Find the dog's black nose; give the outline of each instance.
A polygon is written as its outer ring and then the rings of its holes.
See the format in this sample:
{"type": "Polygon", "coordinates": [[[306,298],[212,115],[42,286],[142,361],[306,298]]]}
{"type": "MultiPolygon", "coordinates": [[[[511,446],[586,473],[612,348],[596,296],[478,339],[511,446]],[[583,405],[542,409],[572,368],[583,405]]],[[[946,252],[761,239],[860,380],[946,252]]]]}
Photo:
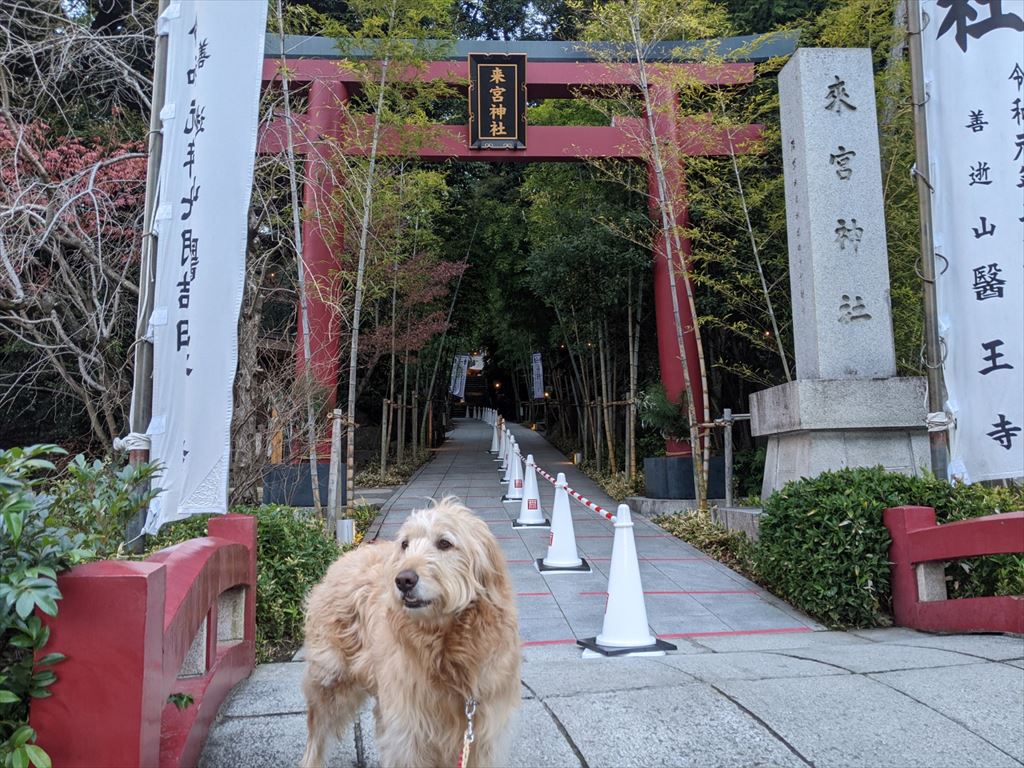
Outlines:
{"type": "Polygon", "coordinates": [[[406,570],[401,572],[396,576],[395,581],[396,585],[401,592],[407,593],[415,587],[418,582],[418,574],[414,571],[406,570]]]}

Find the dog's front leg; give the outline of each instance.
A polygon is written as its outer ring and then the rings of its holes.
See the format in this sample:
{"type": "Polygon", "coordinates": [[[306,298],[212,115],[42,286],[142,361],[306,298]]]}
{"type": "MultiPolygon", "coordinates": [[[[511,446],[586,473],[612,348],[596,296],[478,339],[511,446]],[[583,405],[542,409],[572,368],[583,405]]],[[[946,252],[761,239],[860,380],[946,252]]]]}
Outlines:
{"type": "Polygon", "coordinates": [[[366,696],[365,692],[346,678],[331,682],[325,681],[322,669],[312,662],[307,668],[303,688],[307,704],[307,742],[299,768],[323,768],[326,750],[331,739],[340,737],[350,725],[366,696]]]}
{"type": "Polygon", "coordinates": [[[438,752],[435,745],[431,743],[429,735],[417,726],[416,722],[388,722],[388,717],[382,717],[379,708],[376,712],[376,743],[380,758],[381,768],[454,768],[454,763],[446,760],[438,752]]]}

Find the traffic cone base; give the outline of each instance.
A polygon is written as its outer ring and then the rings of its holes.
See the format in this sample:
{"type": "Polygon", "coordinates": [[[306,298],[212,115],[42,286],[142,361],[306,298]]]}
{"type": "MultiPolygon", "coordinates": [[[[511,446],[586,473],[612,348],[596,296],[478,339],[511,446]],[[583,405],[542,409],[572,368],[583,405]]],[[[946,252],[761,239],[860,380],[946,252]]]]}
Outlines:
{"type": "MultiPolygon", "coordinates": [[[[546,519],[542,521],[525,523],[521,523],[517,520],[512,522],[512,529],[535,528],[541,529],[546,528],[550,528],[550,520],[546,519]]],[[[518,503],[520,500],[513,500],[518,503]]]]}
{"type": "Polygon", "coordinates": [[[544,558],[536,558],[536,567],[539,572],[553,575],[560,574],[585,573],[591,573],[592,569],[588,562],[583,558],[581,558],[581,564],[577,566],[549,566],[544,564],[544,558]]]}
{"type": "Polygon", "coordinates": [[[654,643],[646,646],[634,647],[622,647],[602,646],[597,641],[597,637],[577,640],[577,644],[583,648],[582,658],[601,658],[625,656],[664,656],[668,650],[677,650],[677,646],[656,638],[654,643]]]}

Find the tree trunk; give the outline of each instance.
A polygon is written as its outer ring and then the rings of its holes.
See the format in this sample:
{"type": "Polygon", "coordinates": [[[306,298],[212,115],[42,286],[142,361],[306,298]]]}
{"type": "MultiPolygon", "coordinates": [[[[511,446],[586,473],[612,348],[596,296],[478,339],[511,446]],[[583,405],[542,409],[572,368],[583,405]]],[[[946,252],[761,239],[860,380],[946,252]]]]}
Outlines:
{"type": "Polygon", "coordinates": [[[590,367],[593,384],[594,432],[593,437],[595,445],[595,459],[598,472],[600,472],[603,462],[603,440],[602,436],[603,426],[603,400],[600,396],[600,382],[597,371],[597,364],[595,352],[592,343],[588,343],[590,350],[590,367]]]}
{"type": "Polygon", "coordinates": [[[397,300],[397,278],[398,272],[396,263],[394,269],[391,302],[389,387],[389,392],[382,422],[381,457],[381,467],[382,475],[386,468],[387,457],[389,452],[391,439],[391,428],[393,419],[395,399],[396,333],[397,316],[396,312],[397,300]]]}
{"type": "Polygon", "coordinates": [[[406,411],[409,367],[408,360],[408,351],[405,355],[402,390],[399,403],[396,457],[396,463],[401,464],[404,459],[404,455],[406,424],[406,411]]]}
{"type": "Polygon", "coordinates": [[[262,317],[263,300],[259,289],[263,279],[263,272],[252,249],[252,237],[256,217],[250,214],[247,256],[247,271],[244,298],[239,320],[237,369],[233,390],[234,405],[231,429],[232,456],[230,474],[231,481],[229,505],[258,504],[258,489],[263,463],[259,442],[258,420],[261,403],[257,397],[260,389],[256,384],[254,374],[258,367],[259,336],[262,317]]]}
{"type": "Polygon", "coordinates": [[[610,374],[608,356],[607,327],[606,321],[599,329],[599,336],[598,353],[600,364],[602,395],[602,404],[603,418],[608,451],[608,472],[614,475],[618,470],[615,448],[615,436],[614,407],[608,404],[612,401],[610,390],[610,374]]]}
{"type": "Polygon", "coordinates": [[[418,457],[420,449],[419,439],[418,416],[419,399],[420,395],[419,389],[420,383],[420,368],[418,355],[415,367],[414,387],[412,397],[412,407],[411,422],[412,426],[411,435],[412,452],[414,457],[418,457]]]}
{"type": "Polygon", "coordinates": [[[572,346],[570,341],[559,309],[555,306],[555,312],[560,326],[573,373],[575,386],[577,393],[575,400],[575,407],[577,415],[577,427],[578,433],[581,439],[581,451],[585,458],[587,453],[586,448],[586,440],[584,428],[585,420],[583,416],[581,375],[572,350],[572,346]]]}
{"type": "MultiPolygon", "coordinates": [[[[308,310],[308,293],[305,282],[301,226],[299,218],[299,203],[295,164],[295,157],[290,104],[289,78],[284,63],[284,34],[282,2],[277,0],[277,10],[282,62],[282,87],[284,99],[289,177],[294,236],[298,270],[298,283],[303,344],[303,375],[311,382],[313,378],[311,366],[310,329],[308,310]]],[[[307,437],[309,454],[311,489],[314,506],[318,514],[323,513],[319,490],[317,451],[316,418],[313,403],[312,386],[306,386],[307,437]]],[[[325,534],[331,538],[335,535],[329,521],[325,520],[325,534]]]]}
{"type": "MultiPolygon", "coordinates": [[[[346,462],[347,512],[351,515],[355,497],[355,417],[360,323],[362,306],[370,219],[373,195],[373,188],[380,138],[380,121],[376,120],[374,124],[369,152],[369,163],[364,191],[362,217],[358,250],[357,276],[353,306],[348,377],[348,398],[346,410],[346,462]]],[[[381,65],[380,89],[376,107],[376,114],[382,114],[390,59],[385,57],[381,65]]],[[[390,23],[394,23],[396,8],[392,6],[390,23]]]]}
{"type": "MultiPolygon", "coordinates": [[[[679,254],[679,258],[685,269],[685,262],[680,236],[675,227],[676,218],[673,201],[669,192],[664,162],[661,153],[660,141],[655,123],[655,106],[651,95],[643,44],[640,37],[639,19],[638,15],[631,15],[628,20],[634,44],[634,52],[645,109],[648,133],[652,154],[651,159],[657,182],[659,206],[673,311],[673,317],[685,386],[687,391],[686,404],[690,429],[690,438],[693,460],[696,500],[699,508],[706,508],[706,474],[704,470],[704,456],[701,446],[700,423],[706,420],[707,403],[704,367],[699,330],[699,326],[694,322],[693,332],[695,336],[701,379],[700,383],[691,381],[681,319],[675,271],[675,254],[679,254]],[[697,414],[693,397],[688,395],[699,385],[704,393],[704,413],[697,414]]],[[[695,310],[694,296],[689,282],[684,275],[683,284],[690,306],[695,310]]]]}

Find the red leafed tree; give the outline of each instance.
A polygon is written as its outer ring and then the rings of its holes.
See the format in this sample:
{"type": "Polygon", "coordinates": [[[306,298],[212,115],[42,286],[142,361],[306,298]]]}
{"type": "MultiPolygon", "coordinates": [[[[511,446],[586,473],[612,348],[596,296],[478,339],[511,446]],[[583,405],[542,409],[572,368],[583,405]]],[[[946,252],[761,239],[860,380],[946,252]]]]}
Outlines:
{"type": "Polygon", "coordinates": [[[394,324],[394,347],[397,355],[414,354],[425,347],[430,339],[446,329],[447,308],[441,300],[449,295],[453,281],[466,269],[467,264],[443,261],[429,254],[418,254],[398,266],[395,314],[392,318],[389,310],[377,325],[364,330],[361,346],[361,362],[367,374],[378,365],[382,357],[391,353],[392,323],[394,324]]]}
{"type": "Polygon", "coordinates": [[[60,413],[35,410],[36,426],[29,439],[50,441],[80,434],[102,449],[124,428],[130,386],[129,365],[135,322],[139,242],[145,169],[142,144],[128,141],[144,138],[149,106],[155,3],[105,4],[56,0],[3,0],[0,4],[0,423],[15,409],[53,407],[60,413]],[[75,412],[87,415],[88,433],[83,435],[75,412]]]}
{"type": "Polygon", "coordinates": [[[54,386],[54,373],[63,395],[73,398],[87,412],[93,439],[107,447],[123,428],[131,383],[126,362],[134,331],[140,227],[145,183],[145,154],[138,143],[112,143],[99,137],[55,136],[43,122],[17,123],[8,110],[0,113],[0,331],[18,340],[28,351],[29,366],[0,374],[0,403],[31,387],[54,386]]]}

